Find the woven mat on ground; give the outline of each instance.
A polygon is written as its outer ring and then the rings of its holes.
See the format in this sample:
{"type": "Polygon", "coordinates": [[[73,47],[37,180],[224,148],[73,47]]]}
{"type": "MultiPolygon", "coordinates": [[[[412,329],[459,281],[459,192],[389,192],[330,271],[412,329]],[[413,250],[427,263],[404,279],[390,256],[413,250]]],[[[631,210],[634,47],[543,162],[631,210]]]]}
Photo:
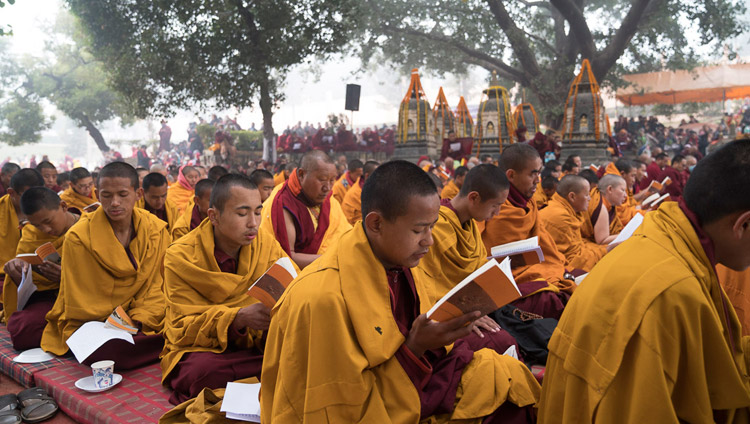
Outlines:
{"type": "Polygon", "coordinates": [[[10,336],[5,325],[0,325],[0,371],[23,386],[28,387],[34,386],[34,373],[64,364],[75,363],[71,357],[56,358],[45,362],[33,364],[18,364],[12,360],[21,353],[13,349],[10,336]]]}
{"type": "Polygon", "coordinates": [[[81,378],[91,376],[91,368],[75,363],[60,366],[39,372],[35,376],[38,385],[44,388],[54,397],[61,409],[74,420],[80,423],[156,423],[163,414],[173,407],[168,401],[170,391],[161,385],[161,371],[158,363],[143,368],[122,372],[123,381],[108,391],[97,393],[87,393],[75,387],[75,382],[81,378]]]}

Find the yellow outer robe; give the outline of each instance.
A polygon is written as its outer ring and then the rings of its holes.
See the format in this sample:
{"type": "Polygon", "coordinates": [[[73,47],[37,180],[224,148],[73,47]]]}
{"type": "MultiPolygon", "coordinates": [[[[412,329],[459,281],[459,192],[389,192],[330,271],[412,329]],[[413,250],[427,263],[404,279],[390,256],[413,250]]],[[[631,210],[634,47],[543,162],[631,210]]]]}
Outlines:
{"type": "Polygon", "coordinates": [[[165,222],[143,209],[134,208],[132,219],[136,234],[129,246],[138,266],[137,270],[133,267],[122,244],[118,241],[103,209],[99,208],[91,214],[85,214],[66,234],[63,249],[66,253],[63,259],[60,292],[52,309],[47,315],[47,322],[40,346],[46,351],[60,356],[68,351],[66,339],[86,321],[104,321],[117,306],[121,305],[132,319],[141,323],[143,332],[148,335],[157,333],[162,329],[165,305],[161,268],[165,251],[171,240],[165,222]]]}
{"type": "Polygon", "coordinates": [[[657,211],[646,215],[644,222],[634,235],[600,261],[573,295],[549,343],[549,351],[538,423],[675,423],[679,422],[702,423],[714,422],[714,409],[727,415],[717,422],[750,423],[750,379],[748,375],[747,355],[750,338],[742,337],[739,321],[718,282],[712,266],[690,222],[675,202],[665,202],[657,211]]]}
{"type": "Polygon", "coordinates": [[[536,203],[537,209],[540,210],[547,206],[552,197],[548,196],[544,191],[542,187],[541,182],[537,184],[536,192],[535,190],[532,200],[536,203]]]}
{"type": "MultiPolygon", "coordinates": [[[[168,199],[165,203],[165,207],[167,218],[167,227],[168,231],[171,231],[180,215],[180,213],[176,206],[168,199]]],[[[142,198],[136,202],[135,207],[140,208],[145,210],[145,200],[142,198]]]]}
{"type": "Polygon", "coordinates": [[[181,184],[175,183],[170,186],[168,190],[167,196],[167,200],[171,202],[178,210],[181,215],[185,211],[188,204],[193,198],[195,194],[194,189],[188,189],[184,188],[181,184]]]}
{"type": "Polygon", "coordinates": [[[443,188],[441,192],[441,199],[451,199],[455,197],[460,192],[460,188],[456,185],[453,179],[450,179],[447,183],[443,188]]]}
{"type": "Polygon", "coordinates": [[[74,191],[72,187],[67,188],[60,196],[61,200],[66,202],[67,207],[71,208],[75,208],[85,214],[84,208],[89,205],[98,201],[96,193],[96,190],[92,190],[91,197],[84,196],[74,191]]]}
{"type": "Polygon", "coordinates": [[[353,225],[362,219],[361,212],[361,198],[362,188],[360,184],[361,177],[346,193],[344,200],[341,204],[341,208],[349,223],[353,225]]]}
{"type": "MultiPolygon", "coordinates": [[[[169,375],[185,353],[194,352],[224,353],[229,343],[227,331],[241,308],[259,302],[246,294],[250,286],[280,258],[287,256],[271,233],[261,231],[251,244],[240,248],[237,274],[220,271],[214,255],[214,228],[209,220],[205,220],[196,229],[172,244],[166,251],[164,263],[165,272],[164,283],[166,298],[166,313],[163,333],[165,346],[161,356],[162,380],[166,381],[169,375]]],[[[250,330],[246,336],[234,342],[240,347],[248,348],[259,343],[262,331],[250,330]]],[[[263,346],[258,347],[262,352],[263,346]]]]}
{"type": "MultiPolygon", "coordinates": [[[[591,198],[589,203],[589,207],[581,227],[581,233],[584,238],[591,242],[596,243],[594,228],[592,223],[591,216],[595,213],[600,201],[604,204],[604,208],[600,213],[609,215],[609,211],[611,207],[607,200],[602,197],[598,188],[594,187],[590,193],[591,198]]],[[[615,217],[609,223],[609,229],[610,235],[614,235],[618,234],[622,231],[623,227],[618,215],[615,212],[615,217]]]]}
{"type": "Polygon", "coordinates": [[[186,234],[190,231],[190,225],[192,217],[193,209],[195,205],[194,201],[191,199],[183,213],[181,213],[175,222],[174,226],[170,226],[171,232],[172,240],[176,241],[186,234]]]}
{"type": "Polygon", "coordinates": [[[570,267],[589,272],[593,267],[607,252],[606,247],[589,241],[583,238],[581,234],[581,227],[585,219],[584,213],[577,213],[566,199],[555,193],[546,208],[539,212],[539,217],[544,227],[554,240],[557,248],[565,257],[570,267]]]}
{"type": "Polygon", "coordinates": [[[15,257],[17,246],[20,240],[21,234],[19,230],[19,222],[18,217],[9,194],[0,197],[0,275],[4,275],[2,267],[7,262],[15,257]]]}
{"type": "MultiPolygon", "coordinates": [[[[57,237],[50,236],[31,224],[23,226],[21,238],[17,246],[16,255],[24,253],[33,253],[38,247],[50,241],[62,257],[62,246],[64,239],[64,235],[57,237]]],[[[6,275],[4,280],[4,284],[2,293],[3,307],[3,322],[7,322],[10,317],[17,309],[17,294],[18,286],[10,277],[6,275]]],[[[50,281],[37,272],[32,272],[33,276],[33,282],[37,287],[37,291],[53,290],[59,288],[59,283],[54,283],[50,281]]]]}
{"type": "Polygon", "coordinates": [[[428,254],[420,261],[418,268],[431,275],[435,286],[437,300],[443,296],[472,272],[487,262],[487,252],[482,240],[476,221],[470,220],[466,225],[462,226],[455,212],[446,206],[441,206],[439,212],[439,218],[433,229],[432,234],[434,243],[430,248],[428,254]]]}
{"type": "Polygon", "coordinates": [[[275,174],[273,180],[274,178],[274,185],[277,186],[278,186],[284,183],[286,179],[283,172],[282,172],[275,174]]]}
{"type": "MultiPolygon", "coordinates": [[[[273,310],[264,357],[261,392],[262,423],[316,423],[320,422],[417,423],[420,419],[420,401],[418,392],[394,355],[405,340],[398,328],[390,306],[390,292],[384,268],[372,252],[362,226],[357,225],[317,261],[304,269],[300,275],[287,289],[273,310]]],[[[539,387],[527,368],[514,358],[499,355],[488,348],[477,352],[464,370],[458,387],[456,407],[451,417],[440,417],[432,422],[446,422],[449,418],[473,420],[490,414],[507,400],[519,406],[534,405],[539,387]]],[[[422,313],[426,312],[435,299],[429,294],[434,290],[429,277],[417,268],[412,268],[413,275],[422,313]]]]}
{"type": "Polygon", "coordinates": [[[347,170],[335,183],[332,188],[333,196],[339,203],[343,203],[346,194],[350,187],[351,188],[347,178],[348,172],[347,170]]]}

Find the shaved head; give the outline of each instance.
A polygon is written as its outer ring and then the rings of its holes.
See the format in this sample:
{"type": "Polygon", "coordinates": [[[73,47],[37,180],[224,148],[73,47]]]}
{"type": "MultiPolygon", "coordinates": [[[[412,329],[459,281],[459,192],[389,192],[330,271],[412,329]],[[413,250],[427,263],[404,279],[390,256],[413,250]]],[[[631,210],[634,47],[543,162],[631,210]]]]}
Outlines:
{"type": "Polygon", "coordinates": [[[386,163],[377,168],[364,184],[362,192],[362,216],[366,217],[370,212],[379,212],[385,220],[392,221],[407,213],[410,200],[414,197],[436,196],[438,191],[430,176],[415,164],[401,160],[395,160],[386,163]]]}
{"type": "Polygon", "coordinates": [[[472,192],[477,192],[482,200],[489,200],[497,197],[504,191],[508,190],[510,184],[506,176],[499,167],[491,164],[480,164],[471,169],[466,175],[458,196],[467,196],[472,192]]]}
{"type": "Polygon", "coordinates": [[[516,143],[504,149],[500,157],[500,163],[503,170],[506,171],[511,169],[520,172],[524,170],[534,161],[540,158],[539,154],[536,149],[529,145],[521,143],[516,143]]]}
{"type": "Polygon", "coordinates": [[[589,187],[588,181],[584,178],[580,176],[574,175],[567,175],[560,180],[557,187],[557,192],[560,196],[567,197],[571,193],[580,193],[589,187]]]}
{"type": "Polygon", "coordinates": [[[137,173],[134,167],[124,162],[111,162],[103,167],[98,176],[99,180],[106,178],[124,178],[129,179],[132,188],[137,189],[139,185],[139,181],[137,173]]]}
{"type": "Polygon", "coordinates": [[[602,177],[598,182],[598,186],[601,191],[606,191],[607,188],[611,186],[618,186],[621,184],[625,185],[625,180],[623,177],[613,174],[607,174],[602,177]]]}
{"type": "Polygon", "coordinates": [[[325,152],[318,150],[313,150],[304,154],[300,160],[299,167],[303,170],[307,172],[311,172],[316,170],[320,164],[328,164],[335,165],[334,161],[325,152]]]}
{"type": "MultiPolygon", "coordinates": [[[[225,205],[232,195],[231,190],[232,187],[240,187],[251,190],[257,190],[257,186],[249,179],[243,175],[235,174],[226,174],[219,179],[213,186],[211,190],[210,203],[210,207],[216,209],[220,212],[223,212],[225,205]]],[[[206,179],[201,181],[211,181],[206,179]]]]}

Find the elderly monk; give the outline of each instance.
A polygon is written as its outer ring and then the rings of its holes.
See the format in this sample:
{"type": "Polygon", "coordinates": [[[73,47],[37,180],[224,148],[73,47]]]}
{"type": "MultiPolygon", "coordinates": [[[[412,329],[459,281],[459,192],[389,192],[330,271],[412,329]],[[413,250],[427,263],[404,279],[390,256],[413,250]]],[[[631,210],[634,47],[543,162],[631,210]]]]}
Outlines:
{"type": "Polygon", "coordinates": [[[273,232],[283,249],[300,268],[304,268],[320,256],[328,248],[336,244],[340,236],[351,227],[343,213],[338,201],[331,196],[331,188],[335,182],[336,172],[335,164],[327,154],[318,150],[312,150],[303,155],[298,168],[294,170],[288,180],[282,185],[266,200],[261,224],[262,228],[273,232]]]}
{"type": "Polygon", "coordinates": [[[510,183],[508,198],[501,209],[498,215],[487,221],[481,237],[488,252],[492,247],[537,236],[545,260],[538,264],[516,266],[512,271],[523,297],[512,304],[523,310],[547,317],[558,318],[575,286],[573,281],[566,277],[566,259],[558,250],[553,239],[540,222],[538,208],[532,198],[539,180],[539,174],[542,168],[541,159],[534,148],[526,144],[519,143],[506,148],[500,156],[501,164],[510,183]]]}
{"type": "Polygon", "coordinates": [[[362,168],[363,172],[354,185],[347,192],[341,205],[343,212],[349,223],[353,225],[358,221],[362,219],[361,210],[361,195],[362,187],[367,179],[375,170],[379,165],[379,163],[375,161],[367,161],[362,168]]]}
{"type": "Polygon", "coordinates": [[[44,186],[44,181],[40,173],[34,169],[26,168],[15,173],[11,179],[7,190],[7,194],[0,198],[0,263],[3,265],[15,257],[18,243],[20,242],[22,223],[26,222],[26,217],[23,213],[20,206],[20,199],[23,193],[28,189],[32,187],[44,186]]]}
{"type": "Polygon", "coordinates": [[[137,191],[140,198],[136,203],[137,208],[145,209],[163,221],[167,223],[167,229],[172,230],[179,216],[179,212],[175,206],[171,201],[167,199],[168,193],[168,181],[161,173],[150,173],[144,177],[142,186],[137,191]]]}
{"type": "Polygon", "coordinates": [[[99,206],[93,206],[87,211],[86,207],[98,202],[94,179],[87,169],[82,167],[78,167],[73,169],[70,173],[70,187],[63,192],[60,196],[63,201],[65,201],[67,206],[84,212],[92,211],[99,206]]]}
{"type": "Polygon", "coordinates": [[[444,186],[441,192],[441,199],[447,199],[449,200],[455,197],[460,191],[466,175],[470,170],[464,166],[460,166],[454,170],[454,174],[452,179],[444,186]]]}
{"type": "Polygon", "coordinates": [[[647,214],[637,233],[601,260],[575,293],[549,343],[550,353],[546,368],[539,423],[678,423],[745,423],[750,422],[750,380],[747,375],[750,337],[744,336],[735,311],[718,282],[715,268],[718,263],[738,272],[750,267],[750,197],[736,195],[750,187],[750,141],[737,141],[727,144],[698,163],[685,188],[683,202],[664,202],[657,211],[647,214]]]}
{"type": "Polygon", "coordinates": [[[256,185],[260,193],[261,198],[261,202],[265,202],[265,201],[271,194],[275,186],[273,178],[273,174],[268,171],[264,169],[256,169],[251,173],[249,177],[252,182],[256,185]]]}
{"type": "Polygon", "coordinates": [[[200,173],[193,167],[185,164],[179,171],[177,181],[169,187],[167,198],[178,210],[181,214],[185,211],[189,202],[193,198],[195,185],[200,179],[200,173]]]}
{"type": "MultiPolygon", "coordinates": [[[[46,261],[42,264],[33,267],[33,280],[38,289],[31,296],[22,310],[17,311],[17,290],[26,269],[30,265],[21,259],[15,258],[4,265],[6,274],[3,290],[4,318],[15,350],[24,350],[39,347],[46,321],[45,316],[52,307],[56,299],[60,281],[61,268],[58,263],[46,261]]],[[[32,187],[25,191],[20,200],[21,209],[30,224],[23,227],[16,254],[34,253],[40,245],[50,242],[61,256],[65,233],[80,219],[81,212],[66,205],[55,192],[45,187],[32,187]]]]}
{"type": "Polygon", "coordinates": [[[264,423],[335,422],[415,422],[430,418],[435,421],[462,420],[477,422],[490,415],[505,422],[531,422],[529,414],[540,388],[526,366],[510,356],[503,356],[488,348],[473,352],[461,338],[470,333],[480,313],[475,311],[445,322],[429,321],[424,314],[436,299],[432,295],[433,286],[430,277],[416,267],[433,242],[432,226],[438,221],[440,201],[436,187],[428,175],[415,165],[404,161],[393,161],[380,166],[366,182],[362,194],[363,222],[349,231],[313,265],[305,269],[288,288],[274,308],[265,350],[260,397],[264,423]],[[454,342],[451,351],[444,348],[454,342]]]}
{"type": "Polygon", "coordinates": [[[606,254],[608,247],[596,244],[583,238],[581,234],[581,227],[586,218],[590,199],[590,187],[588,182],[585,178],[575,175],[564,176],[560,181],[556,191],[546,208],[539,212],[539,217],[544,227],[554,240],[556,247],[565,257],[570,267],[588,272],[606,254]]]}
{"type": "Polygon", "coordinates": [[[52,309],[47,315],[47,324],[42,337],[41,346],[45,351],[61,356],[69,350],[65,340],[84,323],[90,321],[103,321],[120,305],[140,329],[134,337],[135,345],[121,340],[109,340],[83,362],[89,364],[103,359],[114,360],[118,369],[125,370],[142,366],[157,360],[164,341],[158,333],[162,327],[165,308],[161,272],[163,257],[170,240],[165,222],[145,210],[133,207],[137,200],[137,174],[132,166],[123,162],[114,162],[103,167],[99,175],[99,185],[102,207],[92,213],[83,215],[78,223],[66,233],[63,249],[64,253],[59,295],[52,309]]]}
{"type": "Polygon", "coordinates": [[[599,181],[597,187],[591,189],[588,209],[581,227],[581,234],[583,238],[600,245],[607,245],[614,240],[624,226],[617,214],[616,207],[624,203],[627,198],[626,182],[621,176],[613,174],[606,174],[599,181]]]}
{"type": "Polygon", "coordinates": [[[163,381],[174,390],[170,400],[174,405],[194,397],[204,388],[224,388],[227,382],[249,377],[260,377],[263,354],[263,332],[268,329],[270,309],[246,294],[250,286],[280,258],[287,256],[271,233],[266,231],[258,232],[262,205],[257,187],[244,176],[230,174],[221,177],[212,190],[208,218],[196,229],[170,246],[165,257],[165,275],[164,279],[167,307],[163,334],[166,341],[161,362],[163,381]]]}
{"type": "Polygon", "coordinates": [[[56,167],[50,162],[45,160],[41,162],[36,166],[36,170],[40,172],[45,182],[45,187],[50,189],[57,193],[63,190],[57,183],[58,173],[56,167]]]}
{"type": "Polygon", "coordinates": [[[363,164],[359,159],[355,159],[348,162],[348,169],[336,182],[333,187],[333,196],[339,203],[343,203],[346,192],[357,183],[356,182],[363,173],[363,164]]]}
{"type": "Polygon", "coordinates": [[[0,197],[7,195],[7,190],[10,186],[10,181],[13,175],[21,169],[19,165],[12,162],[8,162],[4,164],[0,170],[0,197]]]}
{"type": "Polygon", "coordinates": [[[199,226],[201,222],[205,220],[208,215],[211,194],[215,181],[210,179],[204,179],[195,184],[195,195],[182,215],[177,219],[171,232],[172,239],[176,241],[181,237],[199,226]]]}

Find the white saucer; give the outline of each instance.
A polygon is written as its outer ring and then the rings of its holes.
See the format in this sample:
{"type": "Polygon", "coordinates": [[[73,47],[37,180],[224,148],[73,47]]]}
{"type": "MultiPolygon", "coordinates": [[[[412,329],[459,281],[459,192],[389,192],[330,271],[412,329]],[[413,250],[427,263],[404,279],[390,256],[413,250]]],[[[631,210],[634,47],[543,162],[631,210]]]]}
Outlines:
{"type": "Polygon", "coordinates": [[[115,373],[113,375],[113,383],[111,386],[104,388],[97,388],[94,384],[94,377],[92,376],[85,377],[80,379],[75,382],[75,386],[79,389],[89,392],[93,393],[102,392],[111,389],[122,381],[122,375],[115,373]]]}
{"type": "Polygon", "coordinates": [[[34,348],[22,352],[12,360],[14,361],[12,362],[30,364],[35,363],[39,363],[47,361],[55,358],[55,356],[48,353],[44,351],[40,348],[34,348]]]}

